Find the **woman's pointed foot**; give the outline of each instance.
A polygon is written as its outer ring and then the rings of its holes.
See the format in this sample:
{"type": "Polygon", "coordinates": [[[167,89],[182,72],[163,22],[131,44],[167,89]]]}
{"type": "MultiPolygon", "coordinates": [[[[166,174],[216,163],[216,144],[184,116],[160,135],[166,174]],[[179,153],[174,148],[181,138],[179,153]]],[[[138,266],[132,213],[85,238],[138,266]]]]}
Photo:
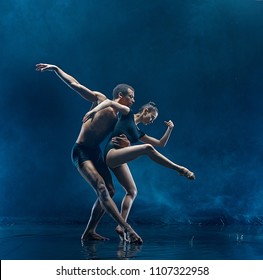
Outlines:
{"type": "Polygon", "coordinates": [[[126,233],[128,241],[130,242],[128,243],[135,244],[139,244],[137,245],[143,244],[143,241],[141,237],[133,230],[128,231],[127,228],[124,232],[126,233]]]}
{"type": "Polygon", "coordinates": [[[184,166],[179,172],[178,170],[179,175],[183,176],[190,180],[195,180],[195,174],[186,168],[184,166]]]}

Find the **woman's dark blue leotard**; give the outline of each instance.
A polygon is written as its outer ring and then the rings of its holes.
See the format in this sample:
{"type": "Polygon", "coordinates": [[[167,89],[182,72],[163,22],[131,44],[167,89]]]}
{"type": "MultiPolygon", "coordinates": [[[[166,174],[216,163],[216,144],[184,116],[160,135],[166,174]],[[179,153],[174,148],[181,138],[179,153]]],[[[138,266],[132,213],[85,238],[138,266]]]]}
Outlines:
{"type": "Polygon", "coordinates": [[[108,142],[105,147],[104,155],[106,156],[110,149],[115,148],[114,145],[111,140],[112,137],[119,136],[122,134],[125,134],[131,143],[135,143],[146,134],[143,131],[138,128],[134,121],[134,115],[131,109],[130,112],[126,115],[120,114],[120,116],[115,126],[111,136],[108,142]]]}

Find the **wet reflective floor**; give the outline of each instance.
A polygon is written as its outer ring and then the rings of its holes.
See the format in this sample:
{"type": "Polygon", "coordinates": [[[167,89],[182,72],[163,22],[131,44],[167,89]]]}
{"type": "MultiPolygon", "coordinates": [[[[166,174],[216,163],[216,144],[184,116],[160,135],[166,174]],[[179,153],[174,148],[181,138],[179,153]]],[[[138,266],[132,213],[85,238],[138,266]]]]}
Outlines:
{"type": "MultiPolygon", "coordinates": [[[[172,225],[136,225],[136,231],[140,234],[144,241],[143,245],[134,245],[121,242],[118,237],[114,232],[114,228],[111,224],[107,229],[112,229],[109,235],[110,241],[91,241],[83,243],[80,240],[80,236],[86,225],[79,224],[75,225],[57,225],[29,224],[17,225],[0,225],[0,256],[2,260],[81,260],[85,259],[108,260],[122,259],[149,260],[252,260],[263,260],[263,226],[244,226],[240,225],[222,226],[172,225]]],[[[103,234],[103,230],[98,232],[103,234]]]]}

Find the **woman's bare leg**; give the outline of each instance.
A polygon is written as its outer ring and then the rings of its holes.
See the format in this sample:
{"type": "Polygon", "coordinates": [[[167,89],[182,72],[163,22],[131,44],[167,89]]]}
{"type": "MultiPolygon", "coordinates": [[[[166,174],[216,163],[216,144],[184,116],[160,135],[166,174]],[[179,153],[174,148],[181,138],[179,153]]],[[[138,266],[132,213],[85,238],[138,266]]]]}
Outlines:
{"type": "MultiPolygon", "coordinates": [[[[130,212],[133,202],[137,195],[137,189],[131,173],[129,168],[127,164],[124,164],[111,170],[114,172],[114,173],[119,182],[123,187],[126,191],[126,193],[122,201],[121,210],[121,214],[125,221],[127,221],[128,216],[130,212]]],[[[116,231],[119,235],[122,240],[123,237],[123,231],[120,225],[118,225],[116,229],[116,231]]]]}
{"type": "Polygon", "coordinates": [[[140,145],[137,145],[123,148],[119,149],[114,149],[114,148],[109,151],[107,155],[106,160],[107,165],[111,168],[114,168],[133,160],[143,155],[147,156],[157,163],[168,168],[175,170],[181,175],[185,176],[190,179],[195,179],[194,174],[195,173],[191,172],[186,168],[182,166],[178,165],[167,158],[157,151],[152,145],[148,144],[144,144],[140,145]]]}
{"type": "Polygon", "coordinates": [[[121,207],[121,214],[125,221],[127,221],[127,218],[129,214],[132,204],[137,195],[137,189],[131,173],[129,168],[127,164],[123,164],[123,165],[113,169],[112,170],[114,173],[119,182],[123,187],[125,189],[126,193],[123,199],[121,207]]]}

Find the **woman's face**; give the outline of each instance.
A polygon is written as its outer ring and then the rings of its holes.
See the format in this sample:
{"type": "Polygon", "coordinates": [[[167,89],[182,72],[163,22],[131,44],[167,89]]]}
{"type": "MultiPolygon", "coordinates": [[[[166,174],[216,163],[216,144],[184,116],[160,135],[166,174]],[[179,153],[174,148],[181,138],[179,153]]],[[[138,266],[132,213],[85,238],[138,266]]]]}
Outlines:
{"type": "Polygon", "coordinates": [[[152,110],[150,111],[147,109],[146,108],[143,114],[142,122],[145,126],[146,125],[153,123],[154,121],[158,116],[158,112],[156,110],[152,110]]]}

